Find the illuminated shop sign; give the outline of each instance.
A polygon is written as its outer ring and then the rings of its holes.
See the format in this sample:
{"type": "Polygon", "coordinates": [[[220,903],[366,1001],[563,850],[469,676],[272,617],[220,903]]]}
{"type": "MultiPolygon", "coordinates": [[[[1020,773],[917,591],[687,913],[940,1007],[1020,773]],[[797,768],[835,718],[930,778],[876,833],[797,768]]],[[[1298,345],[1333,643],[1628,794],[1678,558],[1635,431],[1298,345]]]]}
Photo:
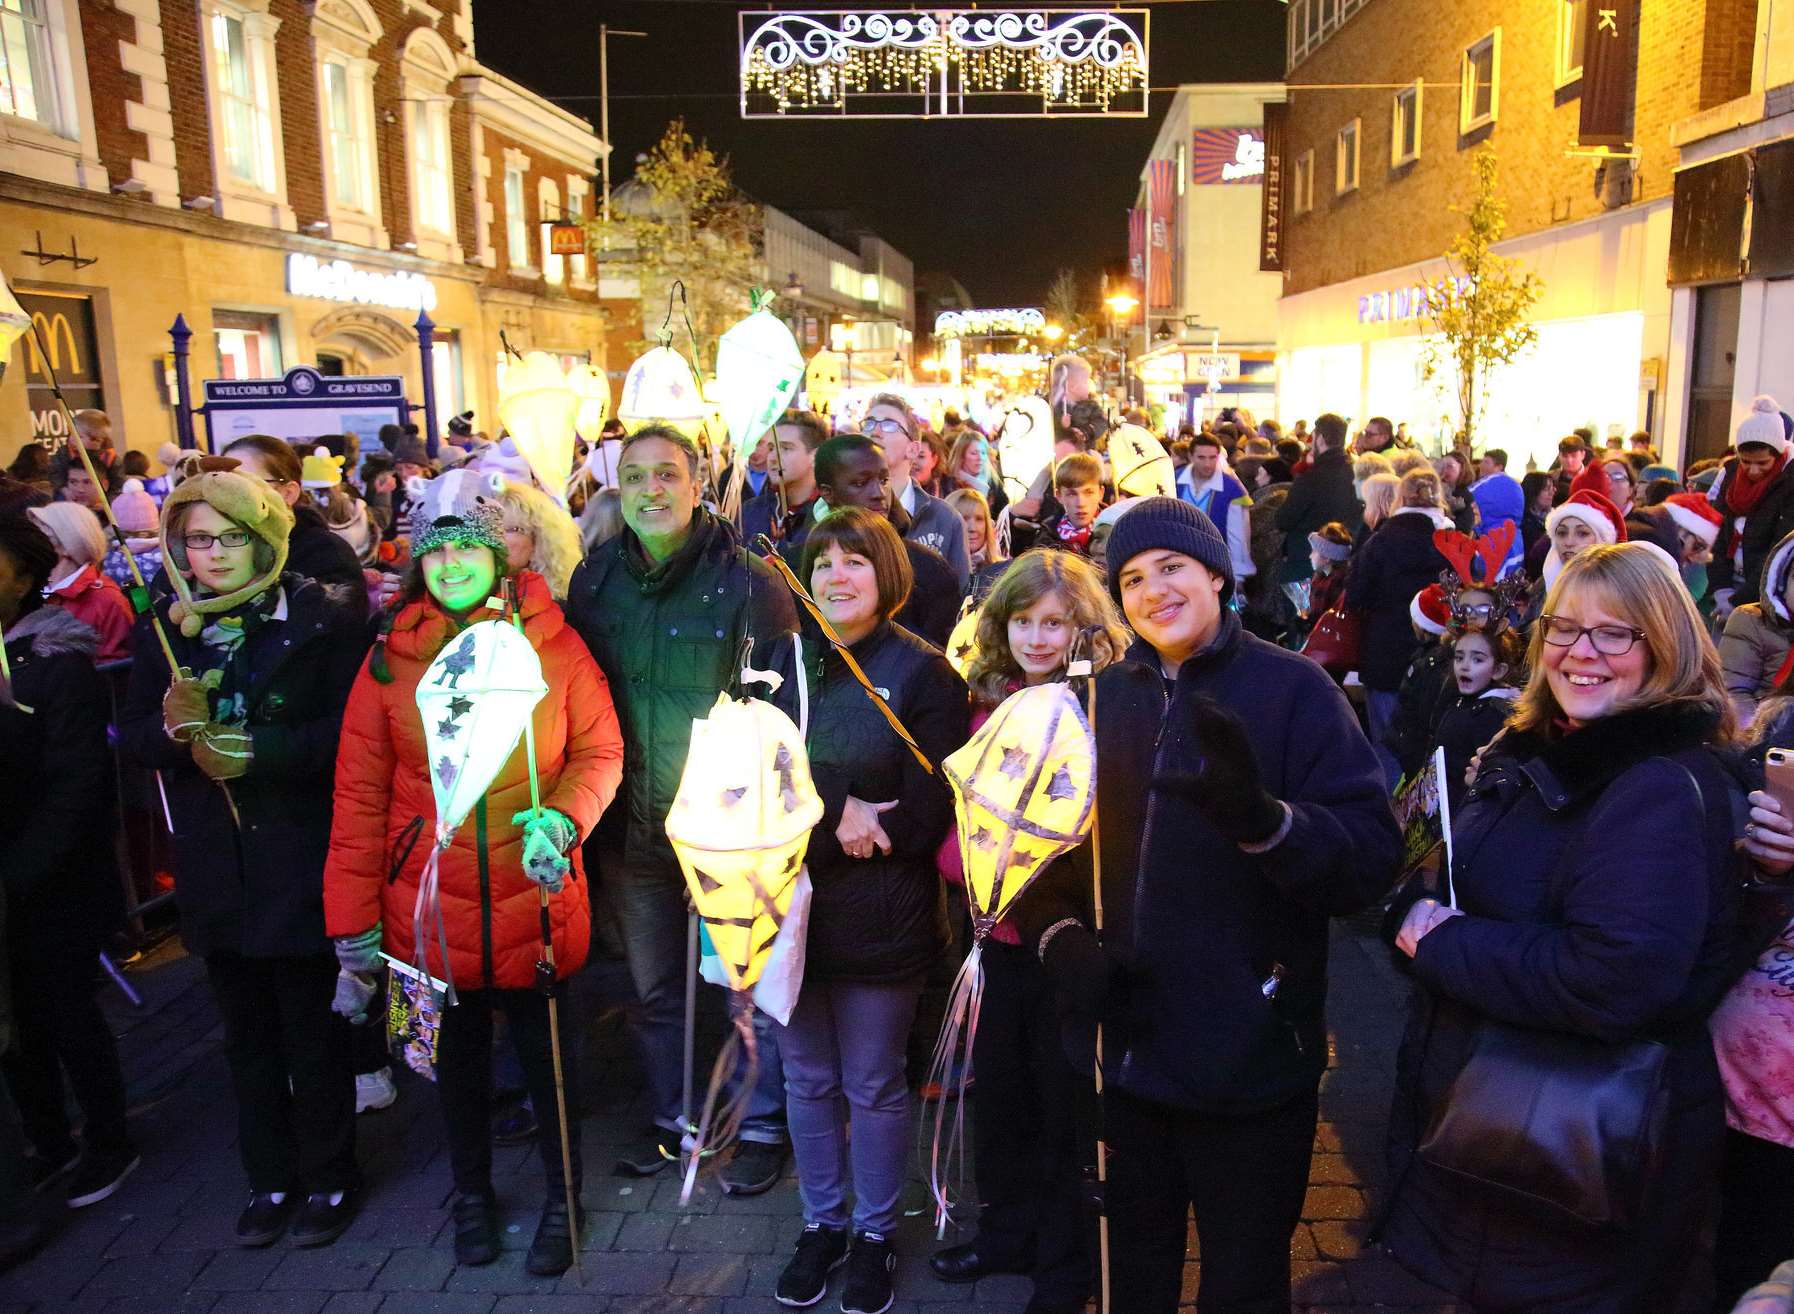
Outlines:
{"type": "MultiPolygon", "coordinates": [[[[1435,290],[1424,283],[1364,294],[1358,298],[1358,323],[1365,324],[1408,321],[1428,317],[1433,314],[1435,290]]],[[[1468,294],[1472,283],[1467,277],[1459,276],[1444,282],[1454,287],[1460,297],[1468,294]]]]}
{"type": "Polygon", "coordinates": [[[413,272],[364,269],[341,259],[324,262],[308,254],[294,252],[286,258],[286,287],[291,294],[345,303],[379,306],[400,310],[429,311],[437,306],[437,293],[432,281],[413,272]]]}

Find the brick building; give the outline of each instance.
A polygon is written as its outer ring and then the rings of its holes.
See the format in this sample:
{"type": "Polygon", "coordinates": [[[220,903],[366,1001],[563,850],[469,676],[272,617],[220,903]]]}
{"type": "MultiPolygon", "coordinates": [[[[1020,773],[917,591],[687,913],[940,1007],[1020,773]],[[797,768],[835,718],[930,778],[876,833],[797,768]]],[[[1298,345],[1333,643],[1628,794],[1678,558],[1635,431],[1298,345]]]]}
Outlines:
{"type": "Polygon", "coordinates": [[[1473,152],[1485,145],[1497,151],[1509,234],[1501,249],[1539,274],[1538,348],[1495,379],[1482,440],[1544,464],[1559,437],[1581,424],[1607,435],[1647,428],[1671,454],[1681,451],[1687,410],[1688,299],[1672,293],[1666,277],[1677,154],[1672,126],[1749,90],[1756,0],[1676,0],[1676,4],[1579,0],[1293,0],[1289,7],[1283,285],[1278,316],[1279,410],[1286,422],[1333,409],[1360,425],[1372,414],[1389,415],[1430,447],[1448,442],[1457,417],[1448,393],[1423,378],[1424,303],[1415,288],[1446,273],[1441,256],[1463,220],[1453,209],[1470,198],[1473,152]],[[1588,41],[1607,39],[1615,22],[1637,41],[1623,71],[1624,146],[1578,147],[1588,41]]]}
{"type": "MultiPolygon", "coordinates": [[[[50,328],[60,374],[82,402],[107,408],[130,446],[152,451],[175,432],[167,330],[178,312],[192,329],[192,378],[272,377],[302,363],[326,373],[403,375],[410,399],[421,403],[423,365],[412,323],[423,308],[438,326],[431,366],[441,420],[465,408],[494,425],[503,329],[514,348],[548,350],[570,359],[600,358],[605,328],[588,259],[548,253],[546,223],[591,212],[591,176],[605,147],[587,122],[481,66],[474,55],[472,0],[7,0],[8,36],[0,66],[0,264],[24,304],[50,328]]],[[[22,343],[0,386],[0,461],[29,435],[61,432],[40,360],[22,343]]]]}

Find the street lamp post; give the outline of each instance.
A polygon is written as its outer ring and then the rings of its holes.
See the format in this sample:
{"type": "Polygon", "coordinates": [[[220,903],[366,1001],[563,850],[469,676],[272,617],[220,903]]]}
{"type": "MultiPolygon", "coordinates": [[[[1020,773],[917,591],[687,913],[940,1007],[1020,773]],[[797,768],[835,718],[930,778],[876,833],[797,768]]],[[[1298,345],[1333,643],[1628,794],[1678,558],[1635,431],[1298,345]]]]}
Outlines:
{"type": "Polygon", "coordinates": [[[644,32],[613,29],[602,23],[599,29],[600,61],[600,134],[604,147],[600,160],[602,199],[602,216],[607,226],[611,218],[610,193],[610,165],[611,143],[608,112],[608,39],[613,36],[620,37],[645,38],[650,34],[644,32]]]}
{"type": "Polygon", "coordinates": [[[1120,380],[1124,407],[1132,400],[1127,374],[1127,322],[1133,311],[1141,303],[1126,290],[1107,297],[1105,303],[1111,313],[1111,323],[1112,335],[1118,338],[1120,346],[1120,380]],[[1124,326],[1119,333],[1114,332],[1117,320],[1124,326]]]}

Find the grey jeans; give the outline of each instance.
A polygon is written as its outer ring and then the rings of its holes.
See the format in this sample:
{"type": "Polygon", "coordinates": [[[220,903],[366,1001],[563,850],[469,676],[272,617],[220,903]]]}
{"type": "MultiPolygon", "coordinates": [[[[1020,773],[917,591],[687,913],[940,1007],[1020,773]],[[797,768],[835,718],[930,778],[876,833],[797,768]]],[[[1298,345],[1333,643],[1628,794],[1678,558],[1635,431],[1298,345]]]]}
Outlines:
{"type": "Polygon", "coordinates": [[[806,979],[791,1019],[780,1037],[789,1126],[806,1222],[841,1228],[848,1226],[847,1184],[850,1173],[854,1195],[851,1222],[855,1231],[892,1236],[901,1218],[900,1202],[909,1147],[909,1096],[905,1067],[906,1041],[923,984],[920,980],[880,986],[806,979]],[[850,1149],[846,1126],[850,1117],[853,1129],[850,1149]]]}

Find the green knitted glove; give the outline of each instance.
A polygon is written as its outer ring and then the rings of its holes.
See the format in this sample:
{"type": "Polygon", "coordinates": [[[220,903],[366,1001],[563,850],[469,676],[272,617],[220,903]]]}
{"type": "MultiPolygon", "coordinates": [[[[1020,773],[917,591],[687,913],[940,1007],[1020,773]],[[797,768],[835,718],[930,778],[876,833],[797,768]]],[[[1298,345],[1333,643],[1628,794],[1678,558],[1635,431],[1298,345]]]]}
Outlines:
{"type": "Polygon", "coordinates": [[[578,839],[577,828],[571,820],[557,810],[545,807],[538,812],[530,808],[513,814],[512,824],[522,826],[524,834],[522,866],[527,878],[541,885],[551,893],[558,893],[562,889],[564,876],[570,869],[570,863],[563,855],[578,839]]]}
{"type": "Polygon", "coordinates": [[[337,937],[333,943],[339,966],[343,971],[369,976],[377,974],[384,966],[380,952],[383,941],[383,927],[379,921],[370,929],[358,934],[337,937]]]}

